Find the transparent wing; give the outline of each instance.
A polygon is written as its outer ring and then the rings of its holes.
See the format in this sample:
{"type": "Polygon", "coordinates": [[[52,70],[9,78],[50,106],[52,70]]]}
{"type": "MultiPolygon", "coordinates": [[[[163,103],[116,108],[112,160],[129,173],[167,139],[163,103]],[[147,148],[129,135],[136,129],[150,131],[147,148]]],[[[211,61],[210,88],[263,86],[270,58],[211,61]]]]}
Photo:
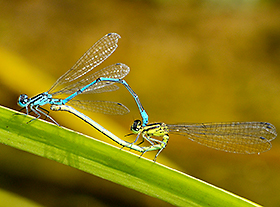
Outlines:
{"type": "Polygon", "coordinates": [[[171,133],[187,136],[190,139],[201,144],[215,149],[233,153],[248,154],[252,154],[259,153],[267,151],[271,148],[271,142],[277,135],[276,128],[272,124],[265,122],[234,122],[230,123],[216,123],[194,124],[186,124],[168,125],[169,131],[171,133]]]}
{"type": "MultiPolygon", "coordinates": [[[[91,83],[97,79],[101,77],[106,78],[121,79],[123,78],[129,73],[130,69],[127,65],[121,63],[117,63],[109,66],[98,71],[92,74],[77,82],[67,86],[59,91],[54,93],[53,96],[61,94],[71,94],[81,89],[85,86],[91,83]]],[[[112,86],[113,82],[103,81],[101,81],[87,88],[83,93],[96,93],[113,91],[118,89],[118,86],[113,85],[112,86]]]]}
{"type": "Polygon", "coordinates": [[[128,108],[122,104],[117,102],[103,101],[97,100],[99,101],[85,100],[73,100],[67,103],[67,104],[77,108],[94,112],[98,113],[102,113],[108,115],[122,115],[126,114],[130,112],[128,108]]]}
{"type": "Polygon", "coordinates": [[[88,91],[85,93],[98,93],[109,92],[118,90],[119,88],[118,86],[111,83],[103,87],[93,89],[95,90],[88,91]]]}
{"type": "Polygon", "coordinates": [[[87,73],[93,69],[100,64],[112,54],[118,46],[117,44],[120,37],[121,36],[116,33],[110,33],[106,35],[105,35],[90,48],[88,50],[74,65],[71,69],[70,69],[55,82],[48,92],[52,91],[52,90],[58,86],[75,80],[87,73]]]}

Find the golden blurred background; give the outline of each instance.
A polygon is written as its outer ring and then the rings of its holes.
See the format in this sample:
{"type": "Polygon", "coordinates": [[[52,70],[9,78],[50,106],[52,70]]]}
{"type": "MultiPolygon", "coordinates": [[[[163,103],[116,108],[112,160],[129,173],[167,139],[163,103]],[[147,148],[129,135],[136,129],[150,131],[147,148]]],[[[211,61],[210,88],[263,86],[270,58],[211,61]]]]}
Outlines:
{"type": "MultiPolygon", "coordinates": [[[[167,123],[192,122],[257,121],[270,122],[280,129],[280,4],[276,1],[259,1],[255,0],[227,1],[217,0],[203,1],[140,0],[94,1],[6,1],[0,0],[0,104],[17,110],[21,109],[16,104],[18,96],[23,92],[31,96],[48,90],[54,82],[72,66],[85,51],[106,33],[115,32],[121,35],[118,48],[113,55],[96,69],[118,62],[126,63],[132,69],[125,79],[139,96],[142,103],[149,115],[150,122],[163,121],[167,123]]],[[[0,144],[0,188],[15,193],[45,206],[171,206],[166,203],[110,182],[49,160],[38,157],[0,144]]],[[[280,176],[280,142],[278,138],[272,142],[273,146],[271,150],[260,155],[239,155],[216,151],[192,142],[185,137],[171,136],[168,146],[159,156],[158,162],[162,163],[258,203],[267,206],[280,206],[280,176]]],[[[133,120],[140,117],[134,101],[128,92],[121,86],[117,92],[81,96],[80,98],[118,101],[126,105],[131,111],[127,116],[108,116],[84,112],[96,121],[120,137],[130,133],[129,128],[133,120]]],[[[110,140],[100,134],[72,115],[62,112],[51,112],[51,116],[61,124],[65,126],[113,144],[110,140]]],[[[146,153],[144,157],[153,158],[154,153],[146,153]]],[[[127,140],[133,140],[132,136],[127,140]]]]}

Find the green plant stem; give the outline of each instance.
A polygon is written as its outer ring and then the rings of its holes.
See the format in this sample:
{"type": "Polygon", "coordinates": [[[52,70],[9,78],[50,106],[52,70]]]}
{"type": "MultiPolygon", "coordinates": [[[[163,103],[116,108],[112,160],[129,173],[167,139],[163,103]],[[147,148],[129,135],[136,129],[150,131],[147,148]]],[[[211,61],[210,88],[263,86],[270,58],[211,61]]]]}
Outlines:
{"type": "Polygon", "coordinates": [[[222,206],[260,206],[252,202],[183,173],[138,156],[90,137],[46,122],[41,120],[37,120],[27,123],[33,117],[22,115],[15,115],[16,112],[6,108],[0,107],[0,143],[47,158],[89,173],[96,176],[100,177],[165,201],[177,206],[213,206],[217,207],[222,206]]]}

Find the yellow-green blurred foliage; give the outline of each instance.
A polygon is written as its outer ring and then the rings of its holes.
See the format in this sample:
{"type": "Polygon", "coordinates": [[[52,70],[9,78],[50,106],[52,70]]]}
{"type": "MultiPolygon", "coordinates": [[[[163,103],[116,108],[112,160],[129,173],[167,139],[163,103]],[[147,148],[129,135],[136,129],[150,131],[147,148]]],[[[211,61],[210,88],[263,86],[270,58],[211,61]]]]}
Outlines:
{"type": "MultiPolygon", "coordinates": [[[[272,123],[280,129],[280,5],[273,1],[175,1],[161,0],[78,1],[6,1],[0,0],[0,104],[17,109],[16,99],[22,92],[32,96],[49,89],[56,79],[70,68],[87,49],[106,33],[117,32],[122,36],[119,42],[119,47],[113,55],[101,65],[99,69],[113,63],[122,62],[131,67],[131,72],[125,79],[139,96],[152,121],[163,121],[167,123],[188,122],[255,121],[264,121],[272,123]]],[[[0,145],[0,187],[26,197],[43,205],[54,206],[142,206],[169,205],[160,201],[59,164],[0,145]]],[[[237,155],[216,151],[191,142],[185,137],[171,136],[169,144],[157,160],[208,182],[266,206],[278,206],[280,202],[280,168],[279,163],[280,149],[278,137],[274,142],[270,151],[260,155],[237,155]]],[[[120,137],[129,132],[129,126],[135,118],[140,118],[135,103],[127,91],[121,87],[120,91],[96,95],[85,95],[84,98],[118,101],[129,107],[131,113],[124,116],[109,116],[85,113],[120,137]]],[[[73,116],[62,112],[52,112],[51,116],[63,125],[104,140],[110,141],[73,116]]]]}

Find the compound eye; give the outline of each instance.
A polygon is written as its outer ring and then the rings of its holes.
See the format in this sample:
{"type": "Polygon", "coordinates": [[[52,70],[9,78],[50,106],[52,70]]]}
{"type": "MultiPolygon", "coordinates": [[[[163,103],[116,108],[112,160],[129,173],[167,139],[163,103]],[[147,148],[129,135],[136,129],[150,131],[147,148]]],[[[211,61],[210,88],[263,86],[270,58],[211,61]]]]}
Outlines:
{"type": "Polygon", "coordinates": [[[25,107],[27,104],[29,100],[28,96],[25,94],[21,94],[19,97],[18,101],[18,105],[22,107],[25,107]]]}
{"type": "Polygon", "coordinates": [[[141,121],[139,120],[135,120],[132,125],[131,128],[132,131],[134,132],[138,132],[140,130],[141,126],[141,121]]]}

